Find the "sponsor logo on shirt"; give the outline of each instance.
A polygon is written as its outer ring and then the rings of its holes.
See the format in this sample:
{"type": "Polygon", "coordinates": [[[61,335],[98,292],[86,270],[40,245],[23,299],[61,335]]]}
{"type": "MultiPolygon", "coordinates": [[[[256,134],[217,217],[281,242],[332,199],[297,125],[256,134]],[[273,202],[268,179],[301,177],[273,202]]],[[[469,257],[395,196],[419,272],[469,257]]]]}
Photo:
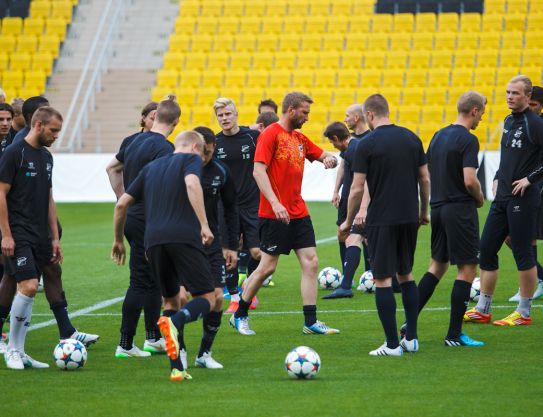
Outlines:
{"type": "Polygon", "coordinates": [[[513,208],[513,213],[519,213],[521,212],[520,207],[519,205],[515,206],[513,208]]]}
{"type": "Polygon", "coordinates": [[[277,245],[272,246],[267,247],[267,249],[265,249],[269,252],[272,252],[276,250],[277,249],[277,245]]]}
{"type": "Polygon", "coordinates": [[[222,159],[226,158],[227,156],[228,155],[224,152],[224,148],[217,148],[217,158],[222,159]]]}
{"type": "Polygon", "coordinates": [[[248,145],[242,145],[241,150],[242,153],[246,153],[250,152],[250,146],[248,145]]]}
{"type": "Polygon", "coordinates": [[[33,170],[35,169],[34,164],[33,162],[28,162],[28,168],[29,170],[33,170]]]}

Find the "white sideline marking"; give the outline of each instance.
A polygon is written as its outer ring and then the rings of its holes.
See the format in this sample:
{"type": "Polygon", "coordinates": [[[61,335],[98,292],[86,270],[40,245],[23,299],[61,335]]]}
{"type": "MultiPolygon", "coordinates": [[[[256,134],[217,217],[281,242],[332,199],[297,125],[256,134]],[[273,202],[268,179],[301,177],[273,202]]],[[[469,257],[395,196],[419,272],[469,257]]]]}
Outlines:
{"type": "Polygon", "coordinates": [[[332,241],[336,241],[337,240],[337,236],[332,236],[330,237],[317,240],[316,239],[316,243],[317,245],[330,242],[332,241]]]}
{"type": "MultiPolygon", "coordinates": [[[[331,314],[354,313],[373,313],[378,311],[375,309],[350,309],[346,310],[318,310],[318,314],[331,314]]],[[[286,315],[303,314],[300,310],[296,311],[271,311],[251,312],[250,315],[252,316],[281,315],[286,315]]],[[[121,313],[97,313],[87,312],[79,313],[79,311],[87,310],[89,309],[82,309],[69,316],[76,316],[97,317],[105,316],[114,317],[121,316],[121,313]]],[[[431,308],[426,308],[422,311],[446,311],[450,310],[450,307],[435,307],[431,308]]],[[[493,306],[492,309],[509,309],[514,307],[514,305],[502,305],[498,306],[493,306]]],[[[32,316],[43,316],[50,317],[52,313],[37,313],[32,316]]],[[[534,308],[543,308],[543,304],[536,304],[531,306],[534,308]]],[[[55,320],[50,320],[51,324],[55,324],[55,320]]],[[[402,309],[398,308],[397,311],[405,311],[402,309]]],[[[111,303],[110,305],[115,303],[111,303]]]]}

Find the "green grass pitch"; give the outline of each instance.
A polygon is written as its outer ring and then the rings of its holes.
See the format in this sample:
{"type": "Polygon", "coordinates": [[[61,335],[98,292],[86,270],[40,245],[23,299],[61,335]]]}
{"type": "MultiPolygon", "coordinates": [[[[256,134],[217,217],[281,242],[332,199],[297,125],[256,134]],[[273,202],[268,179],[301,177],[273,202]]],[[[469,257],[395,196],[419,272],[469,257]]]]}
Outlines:
{"type": "MultiPolygon", "coordinates": [[[[0,416],[179,416],[396,416],[537,416],[541,410],[543,387],[543,358],[542,353],[543,331],[542,302],[535,302],[533,325],[519,328],[500,328],[488,325],[466,325],[465,330],[471,337],[487,342],[484,348],[445,348],[442,342],[448,325],[449,294],[455,272],[451,270],[420,317],[419,326],[420,353],[399,358],[369,356],[368,351],[380,345],[384,338],[372,295],[357,293],[353,299],[318,301],[319,318],[328,324],[341,329],[341,335],[311,336],[301,334],[303,321],[299,291],[299,269],[295,255],[281,258],[274,280],[277,286],[262,289],[259,295],[261,304],[251,318],[257,337],[242,337],[229,328],[225,318],[214,347],[214,357],[226,366],[222,371],[191,368],[193,381],[170,382],[168,363],[164,356],[141,359],[116,359],[113,355],[118,342],[120,302],[72,319],[78,329],[100,334],[101,340],[89,349],[88,363],[82,370],[71,372],[59,371],[52,361],[52,351],[58,339],[56,324],[29,332],[26,344],[28,354],[52,364],[49,370],[10,371],[0,364],[0,416]],[[288,351],[299,345],[309,345],[321,355],[322,369],[314,381],[296,381],[288,378],[282,363],[288,351]]],[[[74,312],[124,295],[128,279],[128,267],[116,267],[109,259],[112,237],[112,204],[59,204],[58,211],[64,230],[64,280],[70,311],[74,312]]],[[[502,267],[495,302],[494,316],[506,316],[516,306],[506,300],[517,290],[517,276],[510,251],[504,247],[500,258],[502,267]]],[[[318,240],[335,235],[335,211],[329,203],[311,203],[310,208],[318,240]]],[[[417,281],[426,270],[429,260],[429,226],[420,231],[414,271],[417,281]]],[[[318,245],[320,268],[340,265],[336,241],[318,245]]],[[[189,351],[189,364],[193,363],[201,334],[201,322],[187,326],[186,339],[189,351]]],[[[34,308],[33,325],[53,319],[43,294],[39,294],[34,308]]],[[[141,348],[144,338],[142,316],[135,341],[141,348]]],[[[488,210],[488,203],[480,212],[482,224],[488,210]]],[[[402,322],[403,311],[398,311],[398,322],[402,322]]],[[[320,289],[319,298],[326,293],[320,289]]]]}

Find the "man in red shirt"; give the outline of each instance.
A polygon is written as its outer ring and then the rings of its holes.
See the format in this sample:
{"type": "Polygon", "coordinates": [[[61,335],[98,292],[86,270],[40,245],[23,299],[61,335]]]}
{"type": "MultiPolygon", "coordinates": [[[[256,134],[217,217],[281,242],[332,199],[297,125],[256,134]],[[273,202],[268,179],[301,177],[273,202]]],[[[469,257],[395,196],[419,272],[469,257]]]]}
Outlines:
{"type": "Polygon", "coordinates": [[[237,310],[230,320],[230,324],[242,335],[256,335],[249,325],[248,312],[252,297],[256,295],[264,280],[275,272],[280,254],[288,255],[293,249],[299,260],[302,271],[301,285],[304,319],[303,332],[307,334],[329,334],[340,333],[337,329],[330,328],[316,318],[317,277],[318,263],[314,231],[308,211],[301,194],[301,189],[305,160],[322,162],[326,168],[334,168],[337,164],[337,159],[314,144],[298,130],[308,119],[312,98],[300,92],[293,92],[286,95],[282,104],[282,114],[279,121],[267,127],[259,136],[254,159],[254,177],[260,190],[260,203],[259,207],[261,260],[256,270],[252,273],[244,290],[237,310]]]}

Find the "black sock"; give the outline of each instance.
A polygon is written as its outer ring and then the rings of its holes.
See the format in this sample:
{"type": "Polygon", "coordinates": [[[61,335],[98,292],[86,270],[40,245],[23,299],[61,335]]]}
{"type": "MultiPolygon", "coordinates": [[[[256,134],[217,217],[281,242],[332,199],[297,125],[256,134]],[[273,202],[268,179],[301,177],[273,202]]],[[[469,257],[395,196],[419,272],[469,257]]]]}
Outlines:
{"type": "Polygon", "coordinates": [[[162,305],[162,301],[161,294],[159,290],[154,290],[156,291],[151,291],[145,294],[144,303],[143,307],[146,333],[146,340],[156,340],[160,339],[160,331],[157,324],[158,318],[159,320],[162,305]]]}
{"type": "Polygon", "coordinates": [[[119,345],[122,349],[128,350],[132,349],[133,345],[133,335],[130,335],[121,331],[119,345]]]}
{"type": "Polygon", "coordinates": [[[303,305],[303,310],[305,326],[310,326],[316,323],[317,319],[316,313],[317,309],[316,305],[303,305]]]}
{"type": "Polygon", "coordinates": [[[419,312],[422,310],[435,291],[435,289],[439,282],[439,280],[436,276],[429,272],[426,272],[419,282],[418,287],[418,299],[419,304],[418,308],[419,312]]]}
{"type": "Polygon", "coordinates": [[[456,279],[451,292],[451,303],[450,322],[447,337],[449,339],[455,339],[460,336],[461,332],[464,314],[468,306],[471,288],[471,284],[465,281],[456,279]]]}
{"type": "Polygon", "coordinates": [[[68,316],[67,307],[68,306],[66,300],[60,302],[54,303],[50,305],[50,309],[52,310],[56,320],[59,331],[60,338],[63,339],[69,338],[76,330],[72,324],[68,316]]]}
{"type": "Polygon", "coordinates": [[[237,268],[231,271],[227,271],[225,282],[227,288],[230,295],[238,294],[239,293],[238,286],[238,281],[239,277],[237,268]]]}
{"type": "Polygon", "coordinates": [[[538,280],[543,281],[543,268],[541,264],[537,261],[537,245],[533,245],[532,248],[534,256],[536,263],[537,272],[538,280]]]}
{"type": "Polygon", "coordinates": [[[371,270],[371,266],[368,247],[366,244],[363,244],[363,252],[365,267],[365,271],[371,270]]]}
{"type": "Polygon", "coordinates": [[[198,297],[199,298],[194,298],[190,301],[174,315],[171,318],[172,322],[178,329],[182,329],[186,323],[194,321],[207,314],[210,310],[210,304],[208,300],[204,298],[198,297]]]}
{"type": "Polygon", "coordinates": [[[240,297],[239,306],[237,310],[234,314],[234,318],[246,317],[248,316],[248,312],[251,302],[252,301],[247,302],[242,298],[244,297],[240,297]]]}
{"type": "Polygon", "coordinates": [[[418,294],[417,287],[414,281],[409,281],[401,284],[400,286],[402,294],[402,300],[405,312],[406,320],[407,324],[406,335],[406,340],[411,340],[417,338],[417,330],[418,308],[418,294]]]}
{"type": "Polygon", "coordinates": [[[396,293],[400,293],[401,291],[400,285],[398,280],[396,276],[392,276],[391,279],[393,292],[396,293]]]}
{"type": "Polygon", "coordinates": [[[355,273],[358,267],[360,262],[361,250],[358,246],[351,246],[346,248],[345,257],[345,261],[343,265],[343,279],[341,283],[341,288],[346,289],[351,289],[355,273]]]}
{"type": "Polygon", "coordinates": [[[218,312],[213,311],[206,315],[203,319],[203,336],[201,342],[200,349],[198,355],[199,358],[206,352],[210,352],[212,345],[221,325],[222,311],[218,312]]]}
{"type": "Polygon", "coordinates": [[[6,321],[10,311],[11,307],[12,306],[7,307],[0,305],[0,336],[3,331],[3,326],[6,321]]]}
{"type": "Polygon", "coordinates": [[[339,250],[341,262],[342,267],[343,266],[345,262],[345,258],[346,248],[345,242],[338,241],[339,246],[339,250]]]}
{"type": "Polygon", "coordinates": [[[247,277],[249,277],[258,266],[260,261],[250,257],[247,268],[247,277]]]}
{"type": "Polygon", "coordinates": [[[386,335],[387,347],[394,349],[398,347],[399,343],[396,320],[396,302],[392,288],[392,287],[381,288],[377,286],[375,293],[375,299],[379,317],[386,335]]]}
{"type": "MultiPolygon", "coordinates": [[[[170,362],[170,369],[177,369],[181,371],[185,370],[184,369],[184,368],[181,361],[180,356],[175,360],[169,360],[170,362]]],[[[181,329],[178,334],[178,339],[180,350],[186,350],[185,343],[184,345],[184,340],[183,329],[181,329]]],[[[167,317],[171,317],[177,313],[177,311],[173,310],[164,310],[163,315],[167,317]]]]}
{"type": "MultiPolygon", "coordinates": [[[[144,295],[137,292],[131,286],[127,290],[123,303],[122,308],[121,332],[126,334],[133,338],[136,333],[137,326],[144,302],[144,295]]],[[[130,348],[133,346],[130,343],[130,348]]]]}

